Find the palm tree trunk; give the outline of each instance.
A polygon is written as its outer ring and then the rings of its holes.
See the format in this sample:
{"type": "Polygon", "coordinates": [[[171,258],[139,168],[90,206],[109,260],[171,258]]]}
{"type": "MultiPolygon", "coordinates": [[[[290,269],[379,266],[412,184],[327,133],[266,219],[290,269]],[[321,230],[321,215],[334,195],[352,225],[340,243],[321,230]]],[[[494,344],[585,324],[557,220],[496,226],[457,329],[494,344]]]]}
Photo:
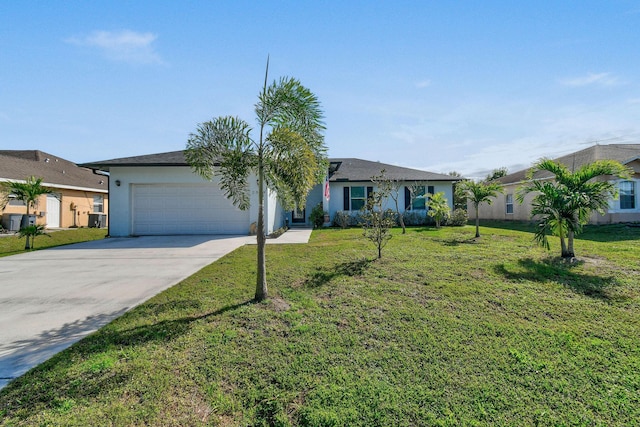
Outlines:
{"type": "Polygon", "coordinates": [[[267,298],[266,266],[265,257],[266,236],[264,230],[264,167],[263,162],[262,151],[260,148],[258,158],[259,165],[258,178],[258,210],[257,233],[257,276],[255,298],[256,301],[261,301],[267,298]]]}
{"type": "Polygon", "coordinates": [[[561,257],[564,258],[570,257],[568,255],[568,253],[565,238],[563,228],[564,225],[561,221],[559,224],[559,235],[561,246],[561,257]]]}
{"type": "Polygon", "coordinates": [[[476,218],[475,222],[476,226],[476,232],[475,237],[478,238],[480,237],[479,228],[479,206],[477,203],[475,207],[476,214],[476,218]]]}
{"type": "MultiPolygon", "coordinates": [[[[25,225],[23,226],[28,227],[30,226],[30,217],[29,202],[27,202],[27,206],[26,207],[27,211],[25,225]]],[[[30,243],[30,239],[28,235],[27,235],[25,241],[26,239],[25,246],[24,250],[30,250],[31,248],[30,243]]]]}
{"type": "Polygon", "coordinates": [[[568,246],[566,252],[566,256],[562,256],[566,258],[571,258],[575,257],[574,250],[574,237],[575,233],[573,231],[569,231],[568,234],[567,241],[568,239],[568,246]]]}

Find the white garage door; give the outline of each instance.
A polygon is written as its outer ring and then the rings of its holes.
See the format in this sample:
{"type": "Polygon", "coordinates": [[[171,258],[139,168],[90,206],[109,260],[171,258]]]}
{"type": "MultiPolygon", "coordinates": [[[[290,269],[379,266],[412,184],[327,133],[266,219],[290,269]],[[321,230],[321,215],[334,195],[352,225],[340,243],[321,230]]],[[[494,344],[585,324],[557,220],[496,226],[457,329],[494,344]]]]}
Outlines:
{"type": "Polygon", "coordinates": [[[211,234],[235,234],[246,235],[249,231],[249,212],[238,210],[216,185],[206,184],[134,184],[132,190],[133,235],[140,235],[211,234]]]}

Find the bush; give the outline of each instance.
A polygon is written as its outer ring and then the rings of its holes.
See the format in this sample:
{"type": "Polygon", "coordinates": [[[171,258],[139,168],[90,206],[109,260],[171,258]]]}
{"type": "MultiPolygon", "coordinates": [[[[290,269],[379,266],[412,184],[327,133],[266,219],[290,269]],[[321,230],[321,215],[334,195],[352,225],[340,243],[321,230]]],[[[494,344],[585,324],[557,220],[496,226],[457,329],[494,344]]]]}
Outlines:
{"type": "Polygon", "coordinates": [[[341,228],[345,228],[362,225],[363,221],[362,217],[360,212],[352,213],[348,211],[338,211],[334,216],[332,225],[341,228]]]}
{"type": "Polygon", "coordinates": [[[427,218],[426,211],[421,212],[413,211],[409,211],[404,213],[403,219],[406,226],[416,226],[425,225],[427,222],[427,218]]]}
{"type": "Polygon", "coordinates": [[[323,209],[322,204],[318,203],[312,210],[309,217],[311,222],[314,229],[323,227],[324,222],[324,217],[326,213],[323,209]]]}
{"type": "Polygon", "coordinates": [[[451,226],[463,226],[467,224],[468,219],[467,210],[460,208],[456,208],[453,212],[448,219],[446,225],[451,226]]]}

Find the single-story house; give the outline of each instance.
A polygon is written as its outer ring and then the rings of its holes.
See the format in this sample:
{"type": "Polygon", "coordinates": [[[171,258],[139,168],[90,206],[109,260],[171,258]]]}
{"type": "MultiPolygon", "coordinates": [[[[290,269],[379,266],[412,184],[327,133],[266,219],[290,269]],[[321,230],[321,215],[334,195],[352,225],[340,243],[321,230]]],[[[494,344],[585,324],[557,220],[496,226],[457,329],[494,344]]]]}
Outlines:
{"type": "MultiPolygon", "coordinates": [[[[292,221],[294,223],[304,218],[306,223],[309,223],[308,214],[313,207],[321,203],[324,211],[329,213],[329,218],[333,219],[338,212],[344,212],[355,215],[365,203],[368,196],[376,188],[371,178],[375,176],[380,176],[384,169],[384,178],[392,180],[396,183],[398,204],[400,211],[404,212],[408,211],[426,215],[428,195],[443,192],[449,203],[450,208],[453,209],[453,184],[463,178],[420,170],[408,168],[355,158],[331,158],[328,176],[328,193],[325,185],[314,188],[309,195],[304,216],[294,211],[292,221]],[[412,198],[411,192],[412,188],[414,193],[412,198]]],[[[388,198],[383,208],[395,210],[395,203],[392,198],[388,198]]]]}
{"type": "MultiPolygon", "coordinates": [[[[583,165],[599,160],[615,160],[636,171],[630,179],[615,179],[619,192],[619,199],[611,200],[607,211],[604,216],[594,212],[589,220],[591,224],[603,224],[640,221],[640,199],[638,195],[638,186],[640,182],[640,144],[610,144],[608,145],[596,145],[558,158],[554,160],[563,164],[571,170],[575,170],[583,165]]],[[[531,220],[531,201],[535,195],[531,193],[526,196],[522,204],[517,202],[516,196],[520,187],[526,182],[529,168],[507,175],[496,180],[504,186],[504,194],[499,194],[491,205],[485,203],[480,205],[479,212],[480,219],[514,220],[525,221],[531,220]]],[[[542,180],[553,179],[553,175],[545,171],[538,171],[532,178],[542,180]]]]}
{"type": "MultiPolygon", "coordinates": [[[[251,179],[251,201],[249,210],[241,211],[226,198],[216,178],[210,182],[195,174],[184,158],[183,150],[165,153],[137,156],[88,163],[82,166],[109,172],[111,205],[109,235],[114,236],[178,234],[249,234],[257,220],[257,179],[251,179]]],[[[265,199],[265,230],[268,235],[288,222],[292,224],[310,225],[309,216],[313,207],[320,203],[331,218],[339,211],[356,211],[363,205],[368,187],[372,188],[371,176],[379,175],[384,168],[389,178],[405,181],[409,185],[417,182],[423,184],[422,192],[444,192],[451,205],[453,198],[453,183],[460,178],[357,159],[330,159],[328,190],[325,185],[318,185],[310,192],[305,208],[292,212],[283,210],[274,191],[268,190],[265,199]]],[[[403,208],[424,209],[424,200],[416,202],[414,207],[404,206],[409,197],[403,193],[400,197],[403,208]]]]}
{"type": "MultiPolygon", "coordinates": [[[[0,150],[0,182],[25,182],[28,177],[33,176],[43,179],[43,185],[53,192],[40,196],[35,205],[35,212],[31,211],[36,223],[44,225],[48,228],[59,228],[97,226],[106,226],[109,194],[108,177],[97,173],[90,169],[81,167],[72,162],[38,150],[0,150]]],[[[21,217],[26,213],[26,205],[8,194],[8,201],[1,211],[2,225],[5,229],[15,231],[19,229],[21,217]]]]}

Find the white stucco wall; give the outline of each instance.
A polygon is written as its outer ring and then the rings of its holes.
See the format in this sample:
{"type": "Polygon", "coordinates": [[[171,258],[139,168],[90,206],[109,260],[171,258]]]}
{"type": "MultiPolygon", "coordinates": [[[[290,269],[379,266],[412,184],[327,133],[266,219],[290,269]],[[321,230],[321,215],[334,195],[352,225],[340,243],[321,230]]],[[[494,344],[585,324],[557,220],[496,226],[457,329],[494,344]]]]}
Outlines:
{"type": "MultiPolygon", "coordinates": [[[[371,181],[361,182],[334,182],[330,183],[330,200],[328,206],[330,216],[332,221],[336,212],[344,210],[344,187],[362,186],[367,187],[373,187],[375,192],[377,188],[371,181]]],[[[452,182],[424,182],[425,187],[434,186],[434,193],[443,192],[448,202],[450,209],[453,209],[453,186],[452,182]]],[[[399,208],[402,212],[406,204],[405,199],[404,185],[399,188],[398,202],[399,208]]],[[[389,196],[383,206],[384,209],[396,210],[395,203],[393,199],[389,196]]]]}
{"type": "MultiPolygon", "coordinates": [[[[210,182],[193,173],[189,167],[110,167],[109,235],[114,237],[132,235],[132,194],[131,189],[133,184],[201,184],[210,182]],[[120,181],[119,187],[115,181],[120,181]]],[[[251,203],[249,224],[247,224],[247,231],[252,222],[257,221],[257,214],[258,194],[256,180],[254,176],[250,181],[251,203]]],[[[273,212],[277,212],[277,202],[274,194],[268,198],[270,204],[265,204],[265,223],[270,225],[270,233],[278,219],[272,217],[273,212]],[[271,210],[266,206],[272,206],[271,210]]],[[[210,185],[219,185],[219,179],[215,176],[210,185]]]]}

